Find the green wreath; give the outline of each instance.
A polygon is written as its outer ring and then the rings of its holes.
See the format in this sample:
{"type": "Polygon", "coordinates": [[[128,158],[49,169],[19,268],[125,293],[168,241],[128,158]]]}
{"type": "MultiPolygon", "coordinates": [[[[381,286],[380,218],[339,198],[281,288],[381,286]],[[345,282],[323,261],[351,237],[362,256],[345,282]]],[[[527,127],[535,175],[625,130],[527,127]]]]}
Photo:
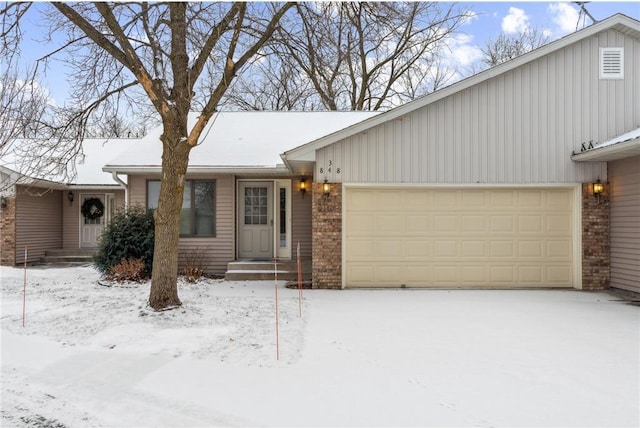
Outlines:
{"type": "Polygon", "coordinates": [[[86,199],[81,208],[81,212],[83,216],[87,219],[92,220],[102,217],[104,214],[104,205],[100,199],[95,197],[93,198],[86,199]]]}

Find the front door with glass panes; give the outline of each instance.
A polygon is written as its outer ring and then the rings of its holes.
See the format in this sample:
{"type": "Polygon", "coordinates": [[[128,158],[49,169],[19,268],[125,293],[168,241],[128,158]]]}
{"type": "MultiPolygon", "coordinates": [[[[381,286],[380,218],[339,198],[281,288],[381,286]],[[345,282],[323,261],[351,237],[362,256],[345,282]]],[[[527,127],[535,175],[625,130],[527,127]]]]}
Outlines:
{"type": "Polygon", "coordinates": [[[80,217],[80,248],[94,248],[97,246],[105,224],[108,218],[109,208],[105,199],[105,194],[81,194],[80,203],[81,210],[80,217]],[[82,208],[86,205],[85,216],[82,212],[82,208]]]}
{"type": "Polygon", "coordinates": [[[247,182],[239,182],[238,190],[239,194],[238,221],[239,230],[238,237],[238,258],[269,259],[273,257],[274,218],[273,213],[273,182],[247,182]]]}

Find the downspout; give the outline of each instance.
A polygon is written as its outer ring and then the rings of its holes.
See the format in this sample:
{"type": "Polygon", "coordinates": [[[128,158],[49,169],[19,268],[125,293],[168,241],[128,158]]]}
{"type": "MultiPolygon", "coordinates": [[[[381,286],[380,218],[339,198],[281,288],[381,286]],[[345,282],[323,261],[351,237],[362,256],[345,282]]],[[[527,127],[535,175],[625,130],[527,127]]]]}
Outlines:
{"type": "Polygon", "coordinates": [[[113,180],[117,182],[120,186],[124,188],[125,194],[125,199],[124,201],[126,209],[128,206],[128,188],[127,184],[123,180],[118,177],[118,175],[116,171],[112,171],[112,176],[113,180]]]}

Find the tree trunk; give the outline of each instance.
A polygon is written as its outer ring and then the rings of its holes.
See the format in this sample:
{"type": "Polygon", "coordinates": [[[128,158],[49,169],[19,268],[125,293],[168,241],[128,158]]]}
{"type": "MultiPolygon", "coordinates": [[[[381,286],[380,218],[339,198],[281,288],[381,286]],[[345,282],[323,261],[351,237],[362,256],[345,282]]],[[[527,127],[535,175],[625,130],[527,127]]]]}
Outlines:
{"type": "Polygon", "coordinates": [[[178,262],[178,244],[180,233],[180,224],[185,178],[188,162],[190,149],[185,140],[187,120],[186,115],[182,121],[177,116],[165,121],[164,132],[161,138],[163,146],[161,187],[155,221],[155,238],[152,279],[149,301],[149,305],[156,310],[162,310],[181,305],[177,290],[178,262]]]}

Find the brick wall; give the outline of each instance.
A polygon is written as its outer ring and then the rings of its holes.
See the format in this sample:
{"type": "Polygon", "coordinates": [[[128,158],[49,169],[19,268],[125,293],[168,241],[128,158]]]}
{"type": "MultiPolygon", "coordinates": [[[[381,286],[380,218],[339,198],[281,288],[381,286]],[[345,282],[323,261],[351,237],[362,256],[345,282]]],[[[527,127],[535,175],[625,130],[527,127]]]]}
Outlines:
{"type": "Polygon", "coordinates": [[[609,286],[610,276],[610,253],[609,242],[610,236],[609,203],[606,185],[604,194],[599,201],[593,194],[592,183],[583,183],[582,188],[582,290],[603,290],[609,286]]]}
{"type": "Polygon", "coordinates": [[[313,183],[312,190],[312,281],[313,288],[342,288],[342,282],[342,251],[342,185],[338,183],[331,183],[331,192],[327,198],[323,193],[323,183],[313,183]]]}
{"type": "Polygon", "coordinates": [[[0,265],[13,266],[16,264],[16,220],[15,216],[16,210],[16,197],[6,197],[7,207],[0,207],[0,265]]]}

